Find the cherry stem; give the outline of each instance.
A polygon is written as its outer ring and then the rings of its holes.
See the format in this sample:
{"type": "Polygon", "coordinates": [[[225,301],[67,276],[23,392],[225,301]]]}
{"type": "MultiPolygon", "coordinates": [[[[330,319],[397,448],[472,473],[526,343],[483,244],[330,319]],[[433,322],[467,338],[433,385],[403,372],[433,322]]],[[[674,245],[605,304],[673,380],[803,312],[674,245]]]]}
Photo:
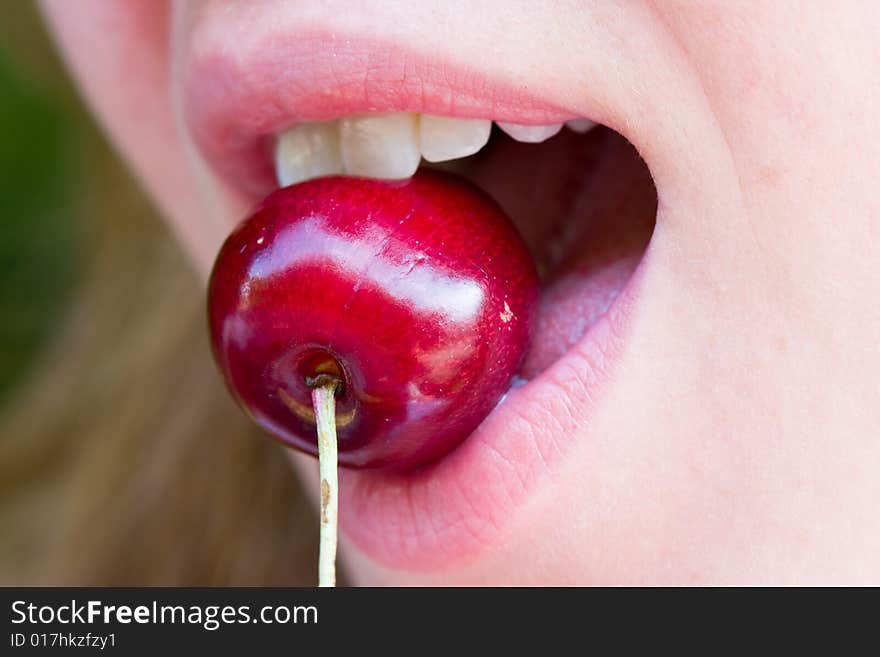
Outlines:
{"type": "Polygon", "coordinates": [[[339,381],[334,378],[329,378],[312,388],[311,394],[316,419],[318,442],[319,468],[321,491],[318,587],[334,587],[336,578],[335,566],[337,547],[338,501],[338,474],[337,439],[335,413],[335,396],[339,381]]]}

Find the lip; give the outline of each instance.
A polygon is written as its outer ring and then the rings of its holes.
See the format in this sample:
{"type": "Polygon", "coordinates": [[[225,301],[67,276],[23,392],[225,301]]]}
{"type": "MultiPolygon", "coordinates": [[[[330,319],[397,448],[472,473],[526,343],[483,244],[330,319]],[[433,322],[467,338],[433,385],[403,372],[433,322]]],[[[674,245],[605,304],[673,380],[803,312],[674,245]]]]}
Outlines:
{"type": "Polygon", "coordinates": [[[500,542],[516,512],[539,486],[551,477],[558,462],[564,458],[578,429],[588,425],[603,390],[626,346],[631,313],[638,297],[639,284],[649,259],[648,252],[609,310],[594,324],[582,340],[546,370],[522,386],[514,387],[461,446],[431,465],[415,472],[393,473],[347,470],[340,473],[340,523],[348,538],[371,558],[394,569],[429,570],[445,565],[469,561],[500,542]]]}
{"type": "MultiPolygon", "coordinates": [[[[491,119],[526,124],[544,124],[575,119],[579,114],[545,101],[505,80],[398,44],[315,25],[302,25],[293,30],[278,25],[277,30],[231,48],[224,30],[200,27],[180,68],[183,114],[187,129],[204,159],[226,184],[252,203],[276,187],[270,149],[273,136],[295,123],[368,112],[408,111],[491,119]]],[[[426,570],[472,558],[501,541],[514,515],[564,456],[579,428],[586,426],[625,346],[630,314],[638,298],[639,283],[649,262],[650,248],[614,303],[581,340],[561,358],[526,384],[514,387],[464,443],[437,462],[419,470],[402,473],[345,470],[340,477],[340,524],[349,541],[373,560],[398,569],[426,570]]]]}
{"type": "Polygon", "coordinates": [[[209,29],[198,38],[202,42],[183,66],[183,112],[189,132],[204,158],[223,180],[247,197],[260,198],[277,186],[270,152],[275,134],[294,124],[368,112],[407,111],[459,117],[482,118],[524,124],[549,124],[577,118],[572,112],[543,101],[525,91],[475,69],[436,61],[436,57],[373,38],[358,38],[320,27],[307,27],[276,38],[264,37],[271,47],[248,48],[233,53],[220,43],[214,43],[209,29]]]}

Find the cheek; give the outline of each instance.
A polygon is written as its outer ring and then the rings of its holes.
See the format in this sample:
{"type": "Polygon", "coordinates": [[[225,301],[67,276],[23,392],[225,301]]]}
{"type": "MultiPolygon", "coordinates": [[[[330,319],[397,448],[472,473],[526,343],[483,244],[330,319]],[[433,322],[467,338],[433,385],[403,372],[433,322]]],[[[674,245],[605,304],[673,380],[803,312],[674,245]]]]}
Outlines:
{"type": "Polygon", "coordinates": [[[189,164],[192,154],[178,131],[172,96],[170,34],[171,19],[169,3],[152,0],[131,0],[124,3],[110,3],[93,0],[70,3],[63,0],[44,0],[42,7],[47,23],[72,74],[109,137],[140,180],[199,269],[206,275],[223,235],[228,231],[228,224],[205,210],[202,196],[213,197],[196,193],[201,184],[189,164]]]}

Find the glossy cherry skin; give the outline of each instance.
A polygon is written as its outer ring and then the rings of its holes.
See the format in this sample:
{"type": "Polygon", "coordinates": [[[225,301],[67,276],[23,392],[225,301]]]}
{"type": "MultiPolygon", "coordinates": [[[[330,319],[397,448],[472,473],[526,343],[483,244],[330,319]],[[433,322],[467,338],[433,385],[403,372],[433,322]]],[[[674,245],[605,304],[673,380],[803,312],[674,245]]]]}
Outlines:
{"type": "Polygon", "coordinates": [[[405,469],[434,460],[466,438],[498,402],[524,358],[538,296],[537,276],[527,248],[500,208],[478,188],[450,174],[420,172],[410,180],[390,181],[342,177],[316,179],[281,189],[270,195],[227,239],[216,260],[209,287],[209,318],[214,354],[234,395],[257,423],[286,443],[313,454],[317,453],[316,431],[308,381],[322,372],[339,377],[343,385],[336,398],[339,462],[343,466],[405,469]]]}

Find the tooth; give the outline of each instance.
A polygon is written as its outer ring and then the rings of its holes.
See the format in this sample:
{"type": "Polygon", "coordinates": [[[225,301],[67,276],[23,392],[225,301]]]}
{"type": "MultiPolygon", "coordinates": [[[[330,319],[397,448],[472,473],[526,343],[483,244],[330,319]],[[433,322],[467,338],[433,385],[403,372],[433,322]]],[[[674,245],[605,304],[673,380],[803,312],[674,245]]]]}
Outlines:
{"type": "Polygon", "coordinates": [[[276,147],[276,176],[280,185],[285,186],[320,176],[342,174],[343,170],[337,123],[333,122],[303,124],[286,131],[279,137],[276,147]]]}
{"type": "Polygon", "coordinates": [[[585,133],[597,125],[597,123],[589,119],[583,118],[578,118],[566,122],[565,124],[568,129],[581,134],[585,133]]]}
{"type": "Polygon", "coordinates": [[[340,127],[342,159],[346,173],[361,176],[392,179],[409,177],[414,174],[420,161],[418,115],[410,113],[397,113],[378,116],[366,116],[340,120],[340,127]]]}
{"type": "Polygon", "coordinates": [[[517,141],[531,143],[539,143],[544,141],[557,134],[561,129],[563,124],[535,125],[525,125],[503,122],[496,122],[500,129],[517,141]]]}
{"type": "Polygon", "coordinates": [[[469,156],[479,151],[488,141],[491,130],[491,121],[480,119],[464,119],[423,114],[420,118],[420,149],[422,157],[429,162],[440,162],[469,156]]]}

